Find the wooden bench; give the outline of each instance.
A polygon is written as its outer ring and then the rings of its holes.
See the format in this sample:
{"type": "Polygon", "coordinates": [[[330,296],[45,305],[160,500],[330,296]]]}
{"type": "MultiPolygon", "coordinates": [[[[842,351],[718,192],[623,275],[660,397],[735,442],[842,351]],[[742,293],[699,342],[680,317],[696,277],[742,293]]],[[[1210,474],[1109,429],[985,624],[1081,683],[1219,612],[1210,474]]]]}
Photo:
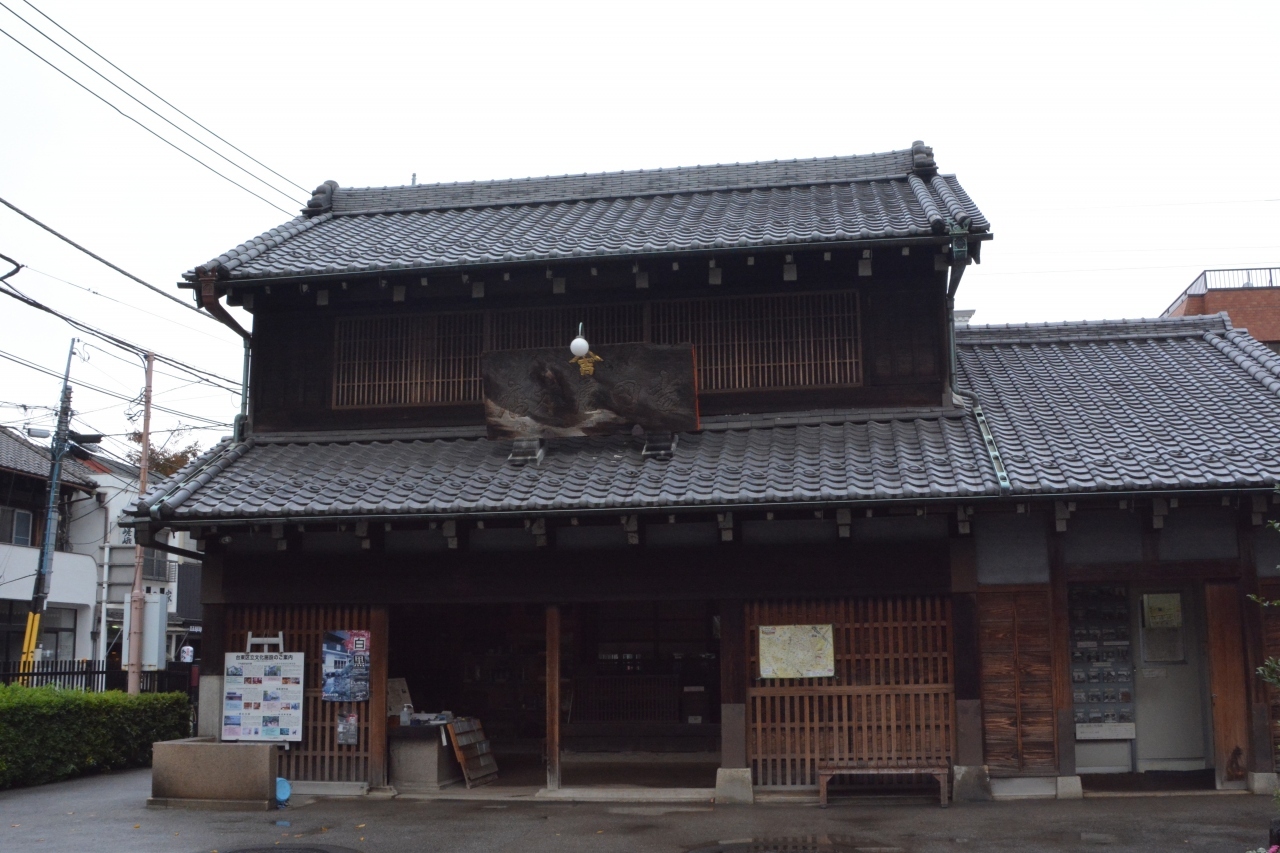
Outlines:
{"type": "Polygon", "coordinates": [[[941,806],[947,807],[949,803],[949,786],[951,766],[949,760],[925,760],[918,762],[906,762],[889,766],[853,759],[820,759],[817,765],[821,807],[826,808],[828,801],[828,786],[831,779],[836,776],[847,775],[901,775],[916,774],[931,775],[939,782],[941,806]]]}

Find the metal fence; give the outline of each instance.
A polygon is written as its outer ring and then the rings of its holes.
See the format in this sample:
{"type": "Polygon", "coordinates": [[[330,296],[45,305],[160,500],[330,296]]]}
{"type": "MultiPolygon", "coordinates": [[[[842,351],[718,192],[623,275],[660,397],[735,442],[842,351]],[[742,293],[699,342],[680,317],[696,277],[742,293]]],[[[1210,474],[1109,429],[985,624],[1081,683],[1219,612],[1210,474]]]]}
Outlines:
{"type": "Polygon", "coordinates": [[[1211,290],[1261,288],[1280,287],[1280,267],[1268,268],[1244,268],[1204,270],[1174,301],[1161,315],[1168,316],[1189,296],[1202,295],[1211,290]]]}
{"type": "MultiPolygon", "coordinates": [[[[64,688],[99,692],[107,690],[125,690],[127,686],[127,672],[118,665],[99,660],[76,661],[39,661],[32,664],[30,671],[24,672],[19,661],[0,661],[0,684],[22,683],[31,686],[55,685],[64,688]]],[[[185,692],[195,701],[190,664],[174,663],[167,670],[142,673],[141,689],[144,693],[167,692],[185,692]]]]}

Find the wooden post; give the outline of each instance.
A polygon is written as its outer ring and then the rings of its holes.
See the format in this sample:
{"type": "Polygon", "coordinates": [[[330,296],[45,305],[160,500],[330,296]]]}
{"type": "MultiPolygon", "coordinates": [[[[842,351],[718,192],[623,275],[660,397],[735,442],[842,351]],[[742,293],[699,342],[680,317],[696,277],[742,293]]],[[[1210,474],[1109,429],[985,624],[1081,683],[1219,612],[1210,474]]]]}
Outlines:
{"type": "Polygon", "coordinates": [[[370,678],[369,725],[369,783],[371,787],[384,787],[387,783],[387,717],[386,696],[388,672],[389,637],[388,612],[386,606],[375,606],[371,608],[370,621],[372,653],[370,678]]]}
{"type": "Polygon", "coordinates": [[[561,786],[560,745],[560,680],[561,640],[560,607],[556,604],[548,604],[546,608],[546,735],[547,789],[551,791],[559,790],[561,786]]]}
{"type": "Polygon", "coordinates": [[[721,767],[734,769],[747,767],[746,740],[746,691],[749,677],[746,668],[746,631],[743,602],[739,600],[722,600],[720,604],[721,724],[721,767]]]}

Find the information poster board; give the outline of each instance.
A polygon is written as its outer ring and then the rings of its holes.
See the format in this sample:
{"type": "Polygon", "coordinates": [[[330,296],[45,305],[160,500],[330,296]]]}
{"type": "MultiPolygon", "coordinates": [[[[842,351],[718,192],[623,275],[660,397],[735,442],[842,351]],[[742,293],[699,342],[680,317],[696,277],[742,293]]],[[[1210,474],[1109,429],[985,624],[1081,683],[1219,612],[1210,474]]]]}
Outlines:
{"type": "Polygon", "coordinates": [[[279,741],[300,741],[302,737],[304,676],[305,668],[304,653],[225,653],[222,740],[279,741]]]}
{"type": "Polygon", "coordinates": [[[1074,722],[1077,740],[1133,740],[1136,736],[1134,690],[1134,663],[1131,653],[1131,625],[1128,587],[1123,585],[1070,585],[1069,592],[1071,638],[1071,673],[1074,722]]]}
{"type": "Polygon", "coordinates": [[[371,632],[367,630],[327,630],[324,635],[322,646],[324,658],[322,672],[323,677],[322,700],[337,702],[362,702],[370,700],[370,680],[371,632]]]}
{"type": "Polygon", "coordinates": [[[828,625],[794,625],[758,626],[760,678],[809,678],[832,677],[835,671],[834,658],[833,627],[828,625]]]}

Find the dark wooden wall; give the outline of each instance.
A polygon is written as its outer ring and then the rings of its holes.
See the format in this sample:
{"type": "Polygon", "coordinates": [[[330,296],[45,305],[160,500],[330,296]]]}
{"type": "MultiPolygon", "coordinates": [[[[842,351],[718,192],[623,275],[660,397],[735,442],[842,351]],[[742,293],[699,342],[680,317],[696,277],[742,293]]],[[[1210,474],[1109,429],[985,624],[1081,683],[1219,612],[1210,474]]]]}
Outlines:
{"type": "MultiPolygon", "coordinates": [[[[703,414],[790,410],[839,406],[879,406],[937,404],[946,372],[945,273],[934,271],[932,255],[903,256],[891,253],[877,259],[873,277],[858,277],[855,258],[823,261],[821,252],[795,257],[800,270],[798,283],[782,283],[781,256],[759,255],[753,265],[736,267],[721,287],[706,284],[707,260],[678,262],[679,271],[671,271],[672,261],[654,261],[650,287],[637,290],[630,267],[601,268],[599,276],[570,271],[570,287],[564,295],[552,295],[541,266],[528,283],[504,282],[501,274],[490,270],[484,298],[473,298],[459,277],[439,277],[423,288],[419,276],[341,283],[273,284],[271,295],[260,290],[254,294],[254,346],[252,372],[253,428],[262,431],[408,427],[483,423],[483,407],[477,402],[398,407],[335,409],[333,393],[336,317],[416,314],[557,305],[587,307],[689,298],[719,298],[778,293],[849,291],[858,293],[862,381],[860,386],[789,390],[705,392],[699,400],[703,414]],[[316,292],[325,289],[327,305],[317,305],[316,292]],[[404,301],[392,301],[398,287],[404,301]]],[[[564,331],[566,347],[573,328],[564,331]]]]}
{"type": "Polygon", "coordinates": [[[344,555],[287,552],[208,556],[223,578],[219,603],[344,603],[547,602],[753,598],[809,596],[822,597],[885,593],[948,593],[951,577],[946,540],[932,542],[839,544],[831,546],[727,546],[656,553],[648,550],[562,552],[546,549],[530,552],[480,554],[457,551],[405,556],[372,552],[344,555]]]}

